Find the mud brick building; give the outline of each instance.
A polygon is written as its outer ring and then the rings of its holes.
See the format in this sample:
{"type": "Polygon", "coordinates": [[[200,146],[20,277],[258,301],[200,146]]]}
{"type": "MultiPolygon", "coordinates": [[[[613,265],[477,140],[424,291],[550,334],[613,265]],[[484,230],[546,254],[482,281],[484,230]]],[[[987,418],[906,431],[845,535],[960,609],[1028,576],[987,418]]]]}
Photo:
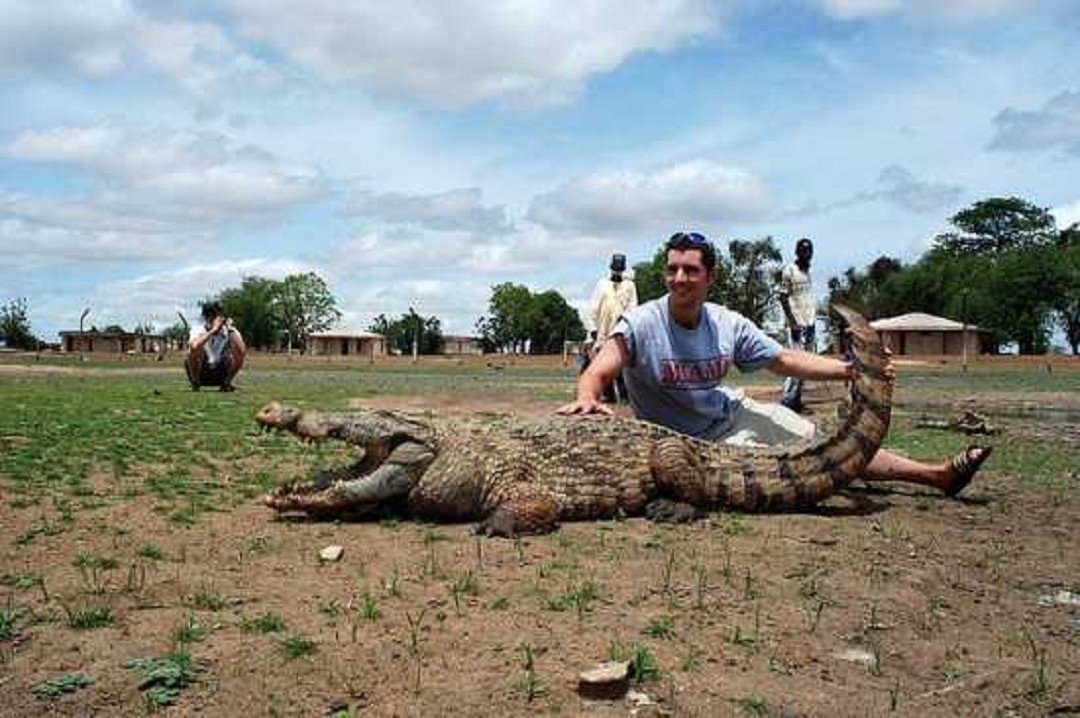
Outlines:
{"type": "Polygon", "coordinates": [[[870,325],[881,333],[883,342],[896,355],[960,355],[975,356],[984,353],[983,337],[985,333],[974,324],[965,324],[946,318],[923,313],[910,313],[899,316],[872,321],[870,325]]]}

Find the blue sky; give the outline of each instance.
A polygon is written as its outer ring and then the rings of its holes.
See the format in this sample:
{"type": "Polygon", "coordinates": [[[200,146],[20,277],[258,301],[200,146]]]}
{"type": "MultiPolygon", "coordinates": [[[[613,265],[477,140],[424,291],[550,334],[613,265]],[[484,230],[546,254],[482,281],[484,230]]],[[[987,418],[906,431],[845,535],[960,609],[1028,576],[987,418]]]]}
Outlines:
{"type": "Polygon", "coordinates": [[[26,297],[33,330],[48,340],[76,326],[85,306],[94,324],[173,324],[178,310],[192,317],[200,300],[253,275],[275,278],[311,269],[327,280],[351,328],[365,329],[373,316],[415,310],[440,317],[447,333],[470,333],[497,282],[520,282],[537,291],[555,288],[583,308],[612,251],[642,262],[676,229],[701,230],[718,242],[772,235],[788,255],[797,236],[815,239],[815,283],[884,254],[914,260],[955,211],[987,196],[1017,195],[1053,210],[1062,227],[1080,219],[1080,4],[1069,0],[718,0],[477,1],[199,0],[188,2],[0,0],[0,301],[26,297]]]}

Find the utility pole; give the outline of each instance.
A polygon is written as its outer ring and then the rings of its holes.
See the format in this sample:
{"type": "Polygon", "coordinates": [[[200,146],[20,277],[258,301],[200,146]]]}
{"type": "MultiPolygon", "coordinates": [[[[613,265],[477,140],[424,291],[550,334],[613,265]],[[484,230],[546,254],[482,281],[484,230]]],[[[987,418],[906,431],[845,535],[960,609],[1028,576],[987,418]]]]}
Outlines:
{"type": "Polygon", "coordinates": [[[89,307],[86,307],[83,311],[80,317],[79,332],[79,359],[80,363],[86,360],[83,354],[84,350],[84,340],[83,336],[84,320],[91,311],[89,307]]]}
{"type": "Polygon", "coordinates": [[[419,316],[411,306],[409,310],[411,316],[414,320],[412,350],[412,363],[417,363],[418,359],[418,351],[420,328],[420,321],[419,316]]]}
{"type": "Polygon", "coordinates": [[[962,331],[963,371],[965,374],[968,370],[968,353],[967,310],[968,288],[962,288],[962,331]]]}

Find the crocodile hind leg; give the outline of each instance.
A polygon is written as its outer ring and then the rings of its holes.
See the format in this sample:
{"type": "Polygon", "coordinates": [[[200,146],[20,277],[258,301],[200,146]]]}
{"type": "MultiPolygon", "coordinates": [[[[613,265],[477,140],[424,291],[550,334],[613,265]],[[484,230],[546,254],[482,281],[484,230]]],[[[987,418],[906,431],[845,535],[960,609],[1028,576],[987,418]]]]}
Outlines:
{"type": "Polygon", "coordinates": [[[560,505],[548,490],[529,482],[518,482],[504,489],[493,510],[481,521],[473,527],[473,533],[488,536],[499,536],[511,538],[522,535],[550,533],[559,526],[560,505]]]}
{"type": "MultiPolygon", "coordinates": [[[[405,443],[391,451],[384,462],[368,474],[336,481],[339,472],[324,472],[331,475],[331,483],[323,488],[318,488],[326,479],[295,487],[284,487],[263,497],[264,504],[278,511],[299,511],[314,515],[331,515],[380,505],[407,496],[434,456],[433,452],[421,444],[405,443]]],[[[340,472],[346,475],[367,470],[373,462],[367,457],[340,472]]]]}

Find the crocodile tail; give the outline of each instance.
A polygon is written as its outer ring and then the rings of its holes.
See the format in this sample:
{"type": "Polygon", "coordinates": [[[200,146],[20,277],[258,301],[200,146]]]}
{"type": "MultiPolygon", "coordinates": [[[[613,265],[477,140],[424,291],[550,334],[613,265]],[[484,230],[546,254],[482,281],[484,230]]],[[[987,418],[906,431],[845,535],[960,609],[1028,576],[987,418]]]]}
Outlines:
{"type": "Polygon", "coordinates": [[[855,366],[855,374],[843,411],[846,415],[834,433],[820,436],[806,449],[792,453],[765,454],[675,437],[658,442],[652,461],[654,474],[666,493],[699,506],[711,506],[749,511],[783,511],[810,507],[830,496],[859,476],[878,449],[888,429],[891,407],[892,383],[884,374],[888,357],[878,334],[861,315],[846,307],[834,304],[833,309],[847,322],[851,359],[855,366]]]}

